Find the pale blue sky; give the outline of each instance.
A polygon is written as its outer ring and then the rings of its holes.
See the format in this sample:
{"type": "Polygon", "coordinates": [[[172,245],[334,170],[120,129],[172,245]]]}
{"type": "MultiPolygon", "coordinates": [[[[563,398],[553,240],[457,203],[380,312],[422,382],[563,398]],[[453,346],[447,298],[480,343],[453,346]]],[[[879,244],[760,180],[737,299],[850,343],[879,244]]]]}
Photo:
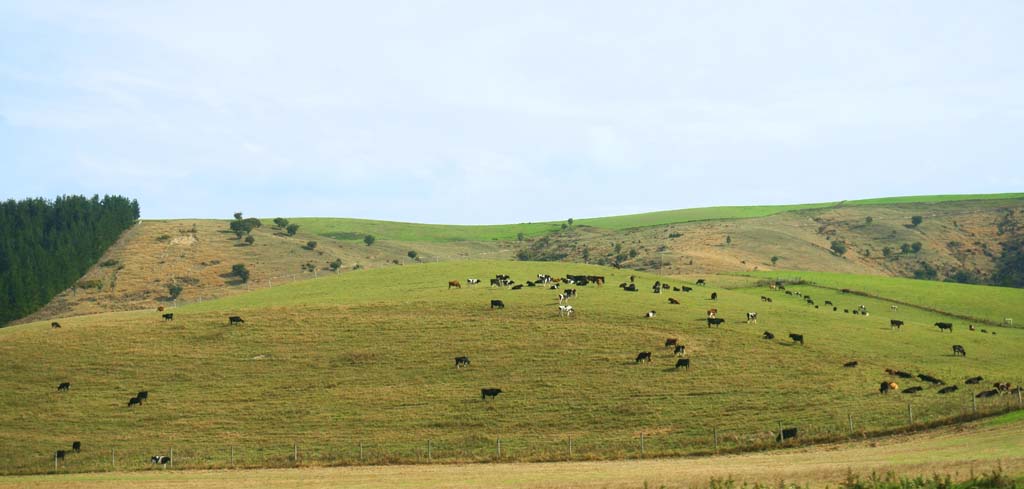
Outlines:
{"type": "Polygon", "coordinates": [[[239,210],[253,216],[341,216],[442,223],[488,223],[554,220],[711,205],[812,202],[897,195],[1023,191],[1024,175],[1024,2],[816,2],[276,2],[0,1],[0,198],[113,192],[139,198],[144,217],[227,217],[239,210]]]}

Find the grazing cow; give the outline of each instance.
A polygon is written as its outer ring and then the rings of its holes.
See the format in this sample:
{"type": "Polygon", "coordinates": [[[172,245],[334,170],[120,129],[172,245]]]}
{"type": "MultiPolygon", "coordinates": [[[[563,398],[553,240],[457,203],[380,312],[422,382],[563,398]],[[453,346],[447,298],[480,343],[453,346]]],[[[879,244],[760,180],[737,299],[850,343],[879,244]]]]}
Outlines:
{"type": "Polygon", "coordinates": [[[746,320],[747,324],[752,322],[756,324],[757,322],[757,313],[755,312],[750,312],[746,313],[746,320]]]}
{"type": "Polygon", "coordinates": [[[461,283],[457,280],[450,280],[448,283],[448,289],[454,288],[458,288],[461,289],[461,283]]]}
{"type": "Polygon", "coordinates": [[[844,309],[844,313],[850,313],[850,310],[848,309],[844,309]]]}
{"type": "Polygon", "coordinates": [[[504,309],[505,305],[502,300],[491,300],[490,303],[490,308],[493,309],[497,308],[498,309],[504,309]]]}
{"type": "Polygon", "coordinates": [[[929,375],[925,374],[918,374],[917,377],[921,380],[936,385],[943,385],[946,383],[939,379],[929,375]]]}
{"type": "Polygon", "coordinates": [[[651,356],[651,352],[641,352],[636,356],[635,363],[647,362],[651,362],[652,358],[651,356]]]}
{"type": "Polygon", "coordinates": [[[723,318],[717,318],[711,317],[707,319],[708,327],[714,326],[718,326],[727,321],[723,318]]]}
{"type": "Polygon", "coordinates": [[[982,381],[984,380],[982,376],[978,376],[967,379],[964,384],[978,384],[982,381]]]}
{"type": "Polygon", "coordinates": [[[501,279],[493,278],[495,279],[490,279],[490,286],[499,286],[499,288],[502,284],[502,283],[501,279]]]}
{"type": "Polygon", "coordinates": [[[961,355],[960,356],[966,357],[966,353],[964,347],[961,345],[954,345],[952,346],[953,356],[961,355]]]}
{"type": "Polygon", "coordinates": [[[968,326],[969,331],[975,331],[975,326],[974,328],[973,324],[969,324],[969,328],[968,326]]]}
{"type": "Polygon", "coordinates": [[[474,278],[467,278],[467,284],[470,285],[470,286],[479,284],[481,281],[480,279],[474,278]]]}
{"type": "Polygon", "coordinates": [[[980,332],[983,333],[987,333],[989,332],[985,329],[981,329],[980,332]]]}
{"type": "Polygon", "coordinates": [[[784,428],[781,433],[776,436],[776,441],[780,443],[786,441],[784,440],[795,438],[798,433],[798,429],[794,427],[795,428],[784,428]]]}
{"type": "Polygon", "coordinates": [[[168,465],[171,461],[170,457],[161,455],[151,456],[151,463],[156,464],[163,465],[168,465]]]}
{"type": "Polygon", "coordinates": [[[952,333],[953,329],[953,325],[951,323],[945,322],[936,322],[934,325],[938,327],[940,331],[947,330],[952,333]]]}
{"type": "Polygon", "coordinates": [[[679,300],[670,297],[668,300],[669,304],[677,305],[680,304],[679,300]]]}
{"type": "Polygon", "coordinates": [[[142,400],[148,400],[148,391],[141,391],[135,396],[140,400],[140,404],[142,400]]]}
{"type": "Polygon", "coordinates": [[[173,313],[166,313],[162,315],[163,320],[166,321],[173,320],[173,313]]]}
{"type": "Polygon", "coordinates": [[[59,460],[64,460],[66,455],[66,451],[64,450],[57,450],[55,453],[55,458],[59,460]]]}
{"type": "Polygon", "coordinates": [[[511,287],[511,290],[519,290],[523,288],[523,286],[522,284],[518,284],[511,287]]]}
{"type": "Polygon", "coordinates": [[[775,338],[774,334],[768,331],[764,331],[762,338],[766,340],[771,340],[775,338]]]}
{"type": "Polygon", "coordinates": [[[767,302],[768,301],[768,297],[764,296],[760,296],[760,300],[763,302],[767,302]]]}
{"type": "Polygon", "coordinates": [[[60,383],[57,389],[58,392],[65,392],[69,391],[70,386],[70,382],[64,382],[60,383]]]}
{"type": "Polygon", "coordinates": [[[74,441],[72,444],[72,450],[78,454],[81,450],[81,442],[79,441],[74,441]]]}
{"type": "Polygon", "coordinates": [[[911,394],[916,393],[922,391],[922,387],[918,386],[914,386],[916,387],[911,387],[904,390],[903,391],[904,394],[911,394]]]}
{"type": "Polygon", "coordinates": [[[674,350],[674,354],[678,356],[683,355],[685,355],[685,345],[676,345],[674,350]]]}
{"type": "Polygon", "coordinates": [[[569,305],[558,305],[560,313],[559,311],[560,316],[562,316],[569,317],[569,316],[574,314],[574,310],[573,306],[569,305]]]}
{"type": "Polygon", "coordinates": [[[938,390],[938,394],[946,394],[954,392],[958,390],[958,387],[955,385],[951,385],[953,386],[948,386],[938,390]]]}
{"type": "Polygon", "coordinates": [[[802,334],[789,334],[789,338],[790,338],[795,342],[799,342],[803,347],[804,343],[804,338],[802,334]]]}
{"type": "Polygon", "coordinates": [[[857,367],[859,362],[857,361],[851,361],[844,364],[843,367],[848,368],[852,368],[857,367]]]}
{"type": "Polygon", "coordinates": [[[549,288],[549,290],[556,290],[559,288],[559,284],[556,283],[556,284],[551,285],[549,288]]]}
{"type": "Polygon", "coordinates": [[[503,392],[500,388],[482,388],[481,391],[482,400],[486,400],[487,397],[491,397],[493,400],[499,394],[503,392]]]}
{"type": "Polygon", "coordinates": [[[686,368],[688,369],[690,365],[690,359],[684,358],[682,358],[677,360],[675,367],[677,369],[683,367],[681,368],[686,368]]]}
{"type": "Polygon", "coordinates": [[[701,286],[705,286],[706,284],[706,283],[705,279],[701,278],[694,283],[697,285],[701,286]]]}
{"type": "Polygon", "coordinates": [[[136,405],[141,405],[142,401],[137,397],[131,397],[128,403],[128,407],[130,408],[136,405]]]}
{"type": "Polygon", "coordinates": [[[846,294],[850,293],[851,291],[850,289],[844,288],[845,289],[841,289],[841,293],[846,294]]]}
{"type": "Polygon", "coordinates": [[[535,287],[537,284],[531,281],[527,281],[526,283],[527,287],[535,287]]]}
{"type": "Polygon", "coordinates": [[[685,286],[681,286],[681,289],[682,291],[687,293],[692,291],[693,290],[691,287],[685,286]]]}
{"type": "Polygon", "coordinates": [[[682,290],[678,287],[673,286],[672,289],[673,291],[678,292],[682,290]]]}
{"type": "Polygon", "coordinates": [[[831,301],[827,300],[823,303],[827,306],[832,306],[834,305],[831,301]]]}
{"type": "Polygon", "coordinates": [[[246,322],[239,316],[229,316],[229,325],[232,325],[244,323],[246,322]]]}
{"type": "Polygon", "coordinates": [[[833,311],[836,312],[838,311],[838,307],[833,307],[833,311]]]}
{"type": "Polygon", "coordinates": [[[854,315],[858,315],[861,313],[857,310],[853,310],[852,312],[854,315]]]}
{"type": "Polygon", "coordinates": [[[667,338],[664,343],[664,347],[674,346],[678,344],[678,339],[676,338],[667,338]]]}
{"type": "Polygon", "coordinates": [[[793,292],[791,291],[785,291],[785,294],[788,295],[793,295],[793,292]]]}
{"type": "Polygon", "coordinates": [[[998,383],[993,384],[993,387],[1000,391],[1009,391],[1011,387],[1011,384],[1007,382],[1003,383],[998,383]]]}
{"type": "Polygon", "coordinates": [[[986,398],[995,396],[999,394],[999,390],[993,389],[991,390],[983,391],[979,393],[974,397],[978,398],[986,398]]]}
{"type": "Polygon", "coordinates": [[[159,312],[163,312],[164,310],[164,306],[158,306],[157,311],[159,312]]]}
{"type": "Polygon", "coordinates": [[[913,378],[913,374],[906,372],[897,370],[892,373],[894,375],[901,378],[913,378]]]}
{"type": "Polygon", "coordinates": [[[890,328],[893,329],[900,329],[904,323],[902,320],[891,319],[890,322],[890,328]]]}
{"type": "Polygon", "coordinates": [[[717,300],[718,294],[717,296],[717,292],[712,292],[710,298],[710,300],[717,300]]]}
{"type": "Polygon", "coordinates": [[[716,317],[718,312],[717,308],[711,308],[713,309],[708,309],[706,313],[708,318],[714,318],[716,317]]]}
{"type": "Polygon", "coordinates": [[[879,389],[880,394],[886,394],[892,390],[898,390],[898,384],[891,382],[881,382],[879,389]]]}
{"type": "Polygon", "coordinates": [[[456,368],[466,367],[470,366],[470,359],[466,356],[458,356],[460,357],[455,357],[455,364],[456,368]]]}
{"type": "Polygon", "coordinates": [[[770,298],[767,298],[767,302],[770,303],[772,303],[772,298],[768,297],[770,298]]]}
{"type": "Polygon", "coordinates": [[[896,311],[898,310],[898,306],[894,304],[890,306],[891,311],[896,311]]]}
{"type": "Polygon", "coordinates": [[[624,288],[625,291],[636,292],[638,291],[636,285],[631,283],[625,287],[624,288]]]}
{"type": "Polygon", "coordinates": [[[51,324],[51,328],[56,329],[61,328],[61,324],[60,326],[59,322],[52,322],[51,324]]]}
{"type": "Polygon", "coordinates": [[[656,315],[656,311],[652,310],[650,311],[649,311],[642,316],[644,318],[654,318],[656,315]]]}

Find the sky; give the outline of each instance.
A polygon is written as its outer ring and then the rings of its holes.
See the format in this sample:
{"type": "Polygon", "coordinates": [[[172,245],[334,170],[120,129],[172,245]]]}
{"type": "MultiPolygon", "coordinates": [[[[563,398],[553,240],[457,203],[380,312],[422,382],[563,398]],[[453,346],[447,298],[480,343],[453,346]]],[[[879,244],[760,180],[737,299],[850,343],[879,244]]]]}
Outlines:
{"type": "Polygon", "coordinates": [[[799,203],[904,195],[1024,192],[1024,1],[701,2],[521,1],[517,2],[171,1],[20,2],[0,0],[0,199],[82,194],[121,194],[139,199],[143,218],[229,218],[236,210],[255,217],[335,216],[437,223],[485,224],[559,220],[703,206],[799,203]]]}

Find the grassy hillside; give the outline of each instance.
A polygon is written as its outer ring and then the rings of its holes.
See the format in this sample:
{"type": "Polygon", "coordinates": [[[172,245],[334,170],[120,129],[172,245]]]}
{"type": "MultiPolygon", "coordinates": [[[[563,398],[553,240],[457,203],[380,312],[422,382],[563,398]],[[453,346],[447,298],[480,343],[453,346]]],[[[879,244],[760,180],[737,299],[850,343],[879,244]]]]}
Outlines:
{"type": "MultiPolygon", "coordinates": [[[[119,468],[144,468],[148,456],[174,449],[180,467],[226,467],[233,447],[237,466],[285,465],[297,442],[306,460],[330,463],[358,461],[358,444],[365,446],[364,461],[422,461],[429,439],[434,460],[491,460],[499,437],[506,457],[516,460],[560,459],[571,436],[577,458],[635,457],[642,432],[649,456],[710,451],[716,427],[723,449],[769,445],[779,425],[800,427],[801,437],[830,439],[848,430],[848,414],[859,431],[905,427],[908,401],[912,401],[916,422],[929,422],[970,410],[972,388],[962,382],[972,375],[1019,384],[1024,370],[1016,355],[1024,344],[1024,329],[994,328],[999,336],[967,332],[941,333],[929,324],[943,315],[928,311],[899,310],[907,324],[901,332],[888,330],[889,312],[879,307],[869,318],[815,309],[780,293],[771,305],[759,299],[768,289],[749,289],[755,278],[709,276],[709,286],[690,293],[650,294],[653,276],[639,274],[640,293],[625,293],[614,285],[629,279],[626,271],[574,264],[491,261],[464,261],[363,270],[256,291],[175,309],[175,321],[163,322],[154,310],[67,318],[56,331],[43,322],[0,329],[0,472],[40,472],[52,466],[52,452],[80,439],[87,449],[65,462],[67,471],[109,467],[110,448],[118,452],[119,468]],[[506,272],[521,283],[537,274],[593,273],[607,276],[609,286],[580,288],[575,319],[559,318],[554,291],[531,288],[515,291],[484,286],[447,290],[447,280],[488,277],[506,272]],[[940,396],[928,385],[920,395],[877,394],[884,368],[930,373],[962,387],[958,394],[940,396]],[[681,339],[693,364],[689,370],[675,370],[673,353],[661,345],[668,336],[681,339]],[[728,321],[722,328],[708,328],[703,317],[711,305],[728,321]],[[145,406],[127,409],[127,398],[145,388],[151,395],[145,406]],[[493,400],[480,401],[480,388],[497,387],[506,391],[493,400]],[[654,352],[653,364],[639,366],[632,361],[642,349],[654,352]],[[468,354],[473,366],[456,371],[452,358],[468,354]],[[757,326],[742,323],[747,310],[761,314],[757,326]],[[965,345],[968,358],[952,357],[952,343],[965,345]],[[785,339],[789,332],[805,334],[805,347],[785,339]],[[229,328],[226,316],[243,315],[246,324],[229,328]],[[489,310],[490,299],[503,299],[506,310],[489,310]],[[68,394],[53,391],[62,380],[73,383],[68,394]],[[760,339],[764,329],[777,333],[774,342],[760,339]],[[852,359],[861,362],[854,370],[840,367],[852,359]],[[720,293],[717,302],[707,300],[711,290],[720,293]],[[682,305],[668,305],[668,296],[679,298],[682,305]],[[654,308],[654,320],[640,317],[654,308]]],[[[954,299],[968,304],[985,295],[986,289],[966,289],[954,299]]],[[[980,401],[982,409],[1004,406],[1008,397],[980,401]]]]}

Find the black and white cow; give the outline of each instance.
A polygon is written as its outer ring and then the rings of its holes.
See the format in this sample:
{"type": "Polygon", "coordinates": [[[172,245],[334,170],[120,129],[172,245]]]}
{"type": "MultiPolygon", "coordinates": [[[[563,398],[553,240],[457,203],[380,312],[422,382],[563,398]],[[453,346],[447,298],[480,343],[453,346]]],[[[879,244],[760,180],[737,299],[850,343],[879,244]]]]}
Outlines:
{"type": "Polygon", "coordinates": [[[757,313],[755,312],[747,312],[746,315],[746,320],[747,324],[752,322],[756,324],[757,322],[757,313]]]}

